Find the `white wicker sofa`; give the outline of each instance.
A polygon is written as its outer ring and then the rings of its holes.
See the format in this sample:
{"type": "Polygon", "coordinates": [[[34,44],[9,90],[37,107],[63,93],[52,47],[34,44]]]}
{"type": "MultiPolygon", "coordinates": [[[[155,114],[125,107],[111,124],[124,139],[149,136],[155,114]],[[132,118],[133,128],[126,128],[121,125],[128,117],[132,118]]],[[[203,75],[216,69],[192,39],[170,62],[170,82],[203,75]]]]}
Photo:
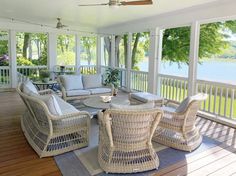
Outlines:
{"type": "Polygon", "coordinates": [[[17,88],[17,91],[21,97],[27,107],[27,109],[25,113],[21,119],[21,125],[25,136],[29,143],[41,158],[42,157],[52,156],[80,148],[88,146],[88,141],[90,122],[90,114],[86,112],[79,111],[56,95],[54,95],[52,90],[47,90],[38,92],[34,86],[29,80],[27,82],[19,84],[17,88]]]}
{"type": "Polygon", "coordinates": [[[62,96],[65,101],[70,100],[68,99],[73,99],[78,98],[76,99],[86,98],[90,96],[110,95],[112,95],[113,91],[113,88],[111,87],[104,86],[102,83],[102,78],[101,74],[86,75],[82,75],[81,74],[77,75],[62,75],[58,77],[58,81],[60,85],[62,93],[62,96]]]}

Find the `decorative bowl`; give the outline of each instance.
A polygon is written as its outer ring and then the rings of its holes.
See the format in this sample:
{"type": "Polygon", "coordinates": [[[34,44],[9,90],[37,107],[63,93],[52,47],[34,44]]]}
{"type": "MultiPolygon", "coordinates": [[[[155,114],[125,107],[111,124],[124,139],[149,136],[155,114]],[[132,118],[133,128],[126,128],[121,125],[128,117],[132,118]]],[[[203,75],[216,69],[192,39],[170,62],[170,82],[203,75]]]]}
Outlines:
{"type": "Polygon", "coordinates": [[[111,102],[111,100],[112,96],[100,96],[102,101],[102,102],[107,103],[111,102]]]}

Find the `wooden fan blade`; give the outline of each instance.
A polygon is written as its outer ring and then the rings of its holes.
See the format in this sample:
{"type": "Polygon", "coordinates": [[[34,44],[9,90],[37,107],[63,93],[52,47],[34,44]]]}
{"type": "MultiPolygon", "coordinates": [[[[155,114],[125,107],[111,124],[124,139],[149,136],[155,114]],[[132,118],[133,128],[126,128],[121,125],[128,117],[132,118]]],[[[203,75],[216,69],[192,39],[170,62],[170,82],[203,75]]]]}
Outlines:
{"type": "Polygon", "coordinates": [[[124,1],[120,2],[121,5],[148,5],[153,4],[152,0],[144,0],[142,1],[132,1],[128,2],[124,1]]]}
{"type": "Polygon", "coordinates": [[[109,5],[109,3],[103,3],[101,4],[82,4],[77,6],[102,6],[109,5]]]}

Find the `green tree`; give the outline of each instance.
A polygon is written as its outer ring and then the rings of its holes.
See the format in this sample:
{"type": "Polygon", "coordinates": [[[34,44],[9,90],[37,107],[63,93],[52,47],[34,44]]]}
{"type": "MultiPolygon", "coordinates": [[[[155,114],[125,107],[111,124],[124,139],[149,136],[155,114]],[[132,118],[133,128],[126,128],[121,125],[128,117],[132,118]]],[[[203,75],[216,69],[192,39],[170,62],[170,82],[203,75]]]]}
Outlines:
{"type": "Polygon", "coordinates": [[[91,66],[91,61],[94,60],[96,60],[96,37],[82,37],[81,40],[81,46],[83,50],[82,53],[82,59],[86,60],[89,66],[90,64],[91,66]]]}

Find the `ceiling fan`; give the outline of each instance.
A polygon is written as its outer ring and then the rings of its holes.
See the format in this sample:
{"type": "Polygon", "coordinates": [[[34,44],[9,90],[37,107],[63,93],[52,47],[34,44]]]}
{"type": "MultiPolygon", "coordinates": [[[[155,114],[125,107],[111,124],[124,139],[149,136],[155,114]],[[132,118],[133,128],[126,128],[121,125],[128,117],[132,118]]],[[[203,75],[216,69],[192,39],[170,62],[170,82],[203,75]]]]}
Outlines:
{"type": "Polygon", "coordinates": [[[113,0],[109,0],[109,2],[108,3],[92,4],[81,4],[78,6],[108,6],[113,7],[124,6],[139,5],[148,5],[153,4],[152,0],[148,0],[134,1],[127,1],[113,0]]]}
{"type": "Polygon", "coordinates": [[[62,24],[61,21],[61,19],[59,18],[57,18],[58,22],[57,21],[56,27],[57,29],[61,29],[65,27],[67,27],[67,26],[62,24]]]}

